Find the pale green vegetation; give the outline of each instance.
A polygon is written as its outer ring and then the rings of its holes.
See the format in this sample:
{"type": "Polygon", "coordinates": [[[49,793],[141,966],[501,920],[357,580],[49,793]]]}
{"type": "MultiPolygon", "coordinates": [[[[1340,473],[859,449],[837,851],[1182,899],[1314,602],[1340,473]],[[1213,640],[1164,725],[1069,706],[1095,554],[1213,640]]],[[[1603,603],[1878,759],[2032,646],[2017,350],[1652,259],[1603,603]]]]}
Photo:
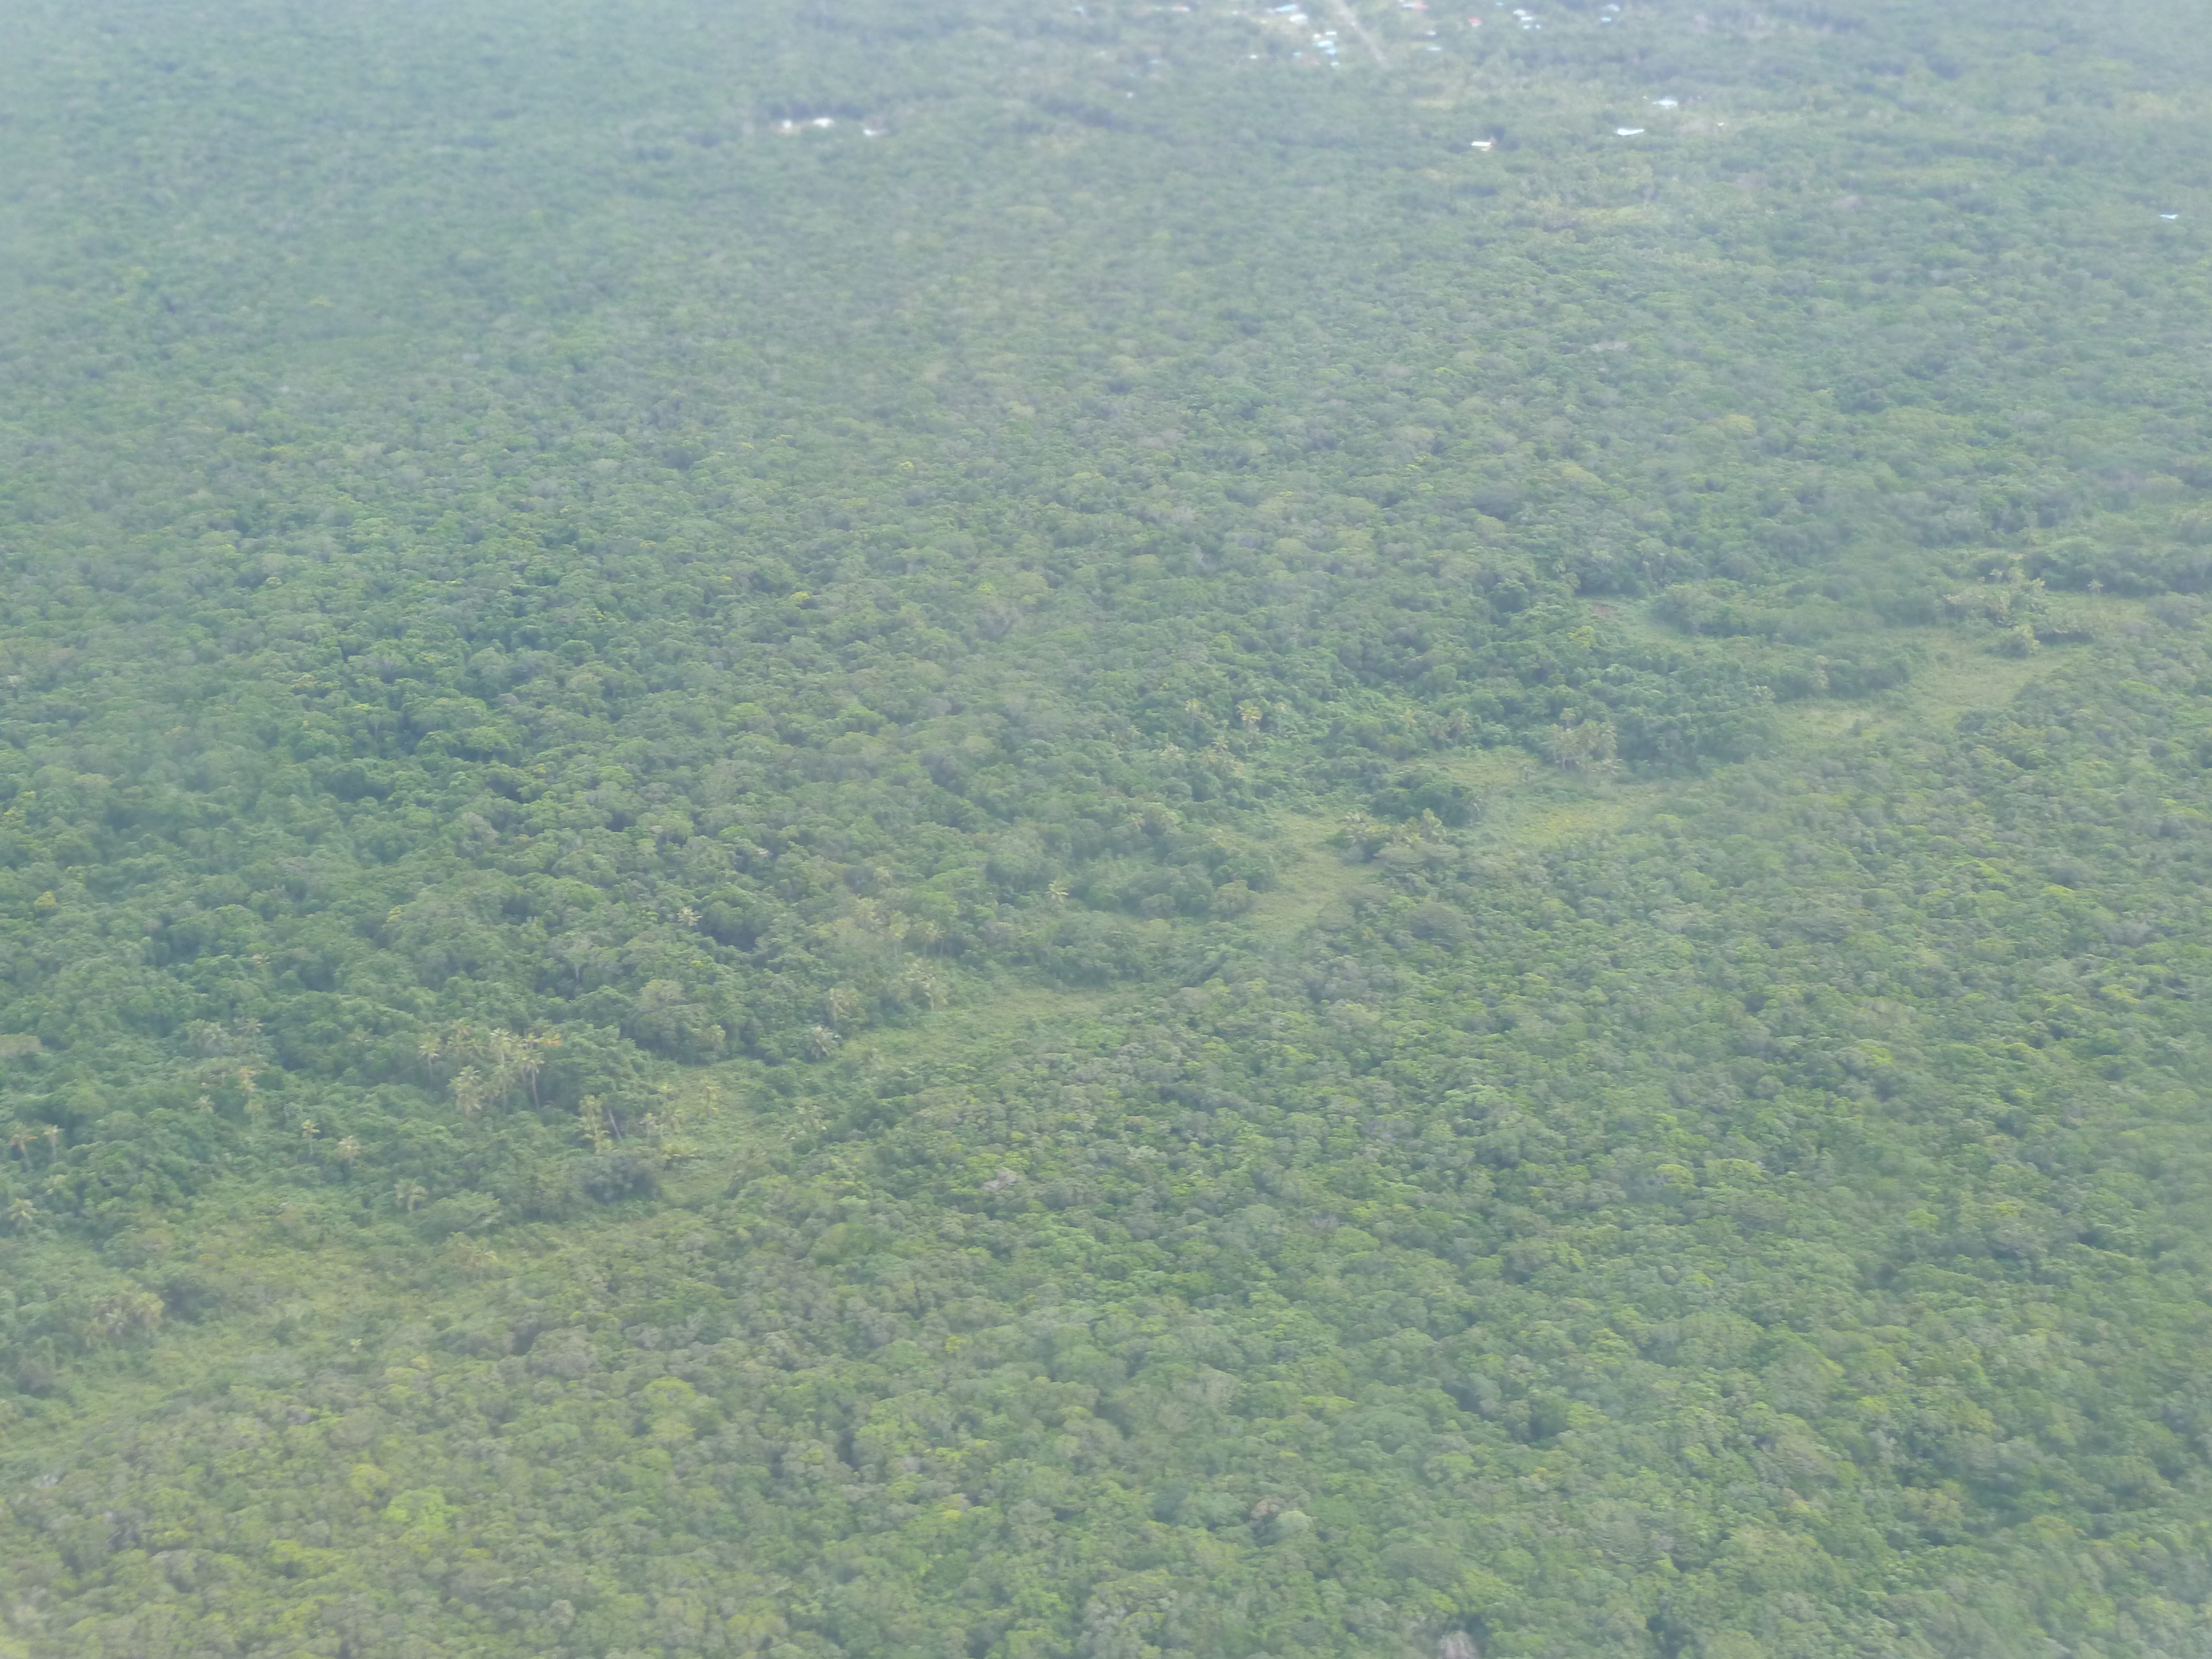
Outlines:
{"type": "Polygon", "coordinates": [[[21,9],[0,87],[0,1659],[2163,1659],[2212,1653],[2212,1191],[2205,1006],[2212,815],[2212,413],[2205,392],[2212,39],[2176,3],[1572,4],[1512,12],[973,3],[153,5],[21,9]]]}

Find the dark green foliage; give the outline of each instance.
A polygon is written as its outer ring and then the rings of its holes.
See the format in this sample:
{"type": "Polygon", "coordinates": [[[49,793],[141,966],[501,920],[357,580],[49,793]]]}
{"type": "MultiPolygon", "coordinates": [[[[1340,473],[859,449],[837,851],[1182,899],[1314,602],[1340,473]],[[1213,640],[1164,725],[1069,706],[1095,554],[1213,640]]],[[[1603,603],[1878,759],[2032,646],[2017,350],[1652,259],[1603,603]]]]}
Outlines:
{"type": "Polygon", "coordinates": [[[2172,3],[1547,9],[1539,28],[1362,3],[1363,36],[1327,14],[1044,3],[174,7],[26,8],[0,65],[0,1655],[1050,1658],[2212,1654],[2204,997],[2212,420],[2203,381],[2208,34],[2172,3]]]}

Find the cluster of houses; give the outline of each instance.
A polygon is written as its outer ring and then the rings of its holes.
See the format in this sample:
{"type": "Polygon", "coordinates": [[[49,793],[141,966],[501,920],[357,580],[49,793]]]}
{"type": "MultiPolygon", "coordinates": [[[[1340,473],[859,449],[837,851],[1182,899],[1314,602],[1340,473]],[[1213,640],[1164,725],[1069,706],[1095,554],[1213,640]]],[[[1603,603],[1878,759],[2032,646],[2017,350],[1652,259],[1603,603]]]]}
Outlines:
{"type": "MultiPolygon", "coordinates": [[[[818,116],[803,119],[784,118],[775,124],[773,131],[781,135],[793,135],[811,130],[826,130],[833,128],[838,124],[836,117],[818,116]]],[[[864,137],[875,138],[886,136],[889,130],[862,124],[860,130],[864,137]]]]}
{"type": "MultiPolygon", "coordinates": [[[[1313,49],[1327,60],[1338,62],[1340,55],[1340,38],[1338,30],[1328,29],[1315,33],[1310,40],[1313,49]]],[[[1278,4],[1271,9],[1273,15],[1292,27],[1303,27],[1311,21],[1301,5],[1294,3],[1278,4]]]]}

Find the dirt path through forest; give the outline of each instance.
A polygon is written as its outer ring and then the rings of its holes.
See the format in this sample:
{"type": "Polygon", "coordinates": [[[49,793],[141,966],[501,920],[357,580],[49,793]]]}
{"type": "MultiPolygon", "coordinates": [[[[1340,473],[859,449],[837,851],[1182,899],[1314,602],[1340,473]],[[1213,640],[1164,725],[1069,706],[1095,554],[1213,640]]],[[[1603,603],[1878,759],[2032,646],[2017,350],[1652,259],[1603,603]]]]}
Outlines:
{"type": "Polygon", "coordinates": [[[1387,70],[1390,66],[1385,52],[1346,0],[1327,0],[1331,10],[1343,25],[1352,32],[1373,56],[1378,65],[1387,70]]]}

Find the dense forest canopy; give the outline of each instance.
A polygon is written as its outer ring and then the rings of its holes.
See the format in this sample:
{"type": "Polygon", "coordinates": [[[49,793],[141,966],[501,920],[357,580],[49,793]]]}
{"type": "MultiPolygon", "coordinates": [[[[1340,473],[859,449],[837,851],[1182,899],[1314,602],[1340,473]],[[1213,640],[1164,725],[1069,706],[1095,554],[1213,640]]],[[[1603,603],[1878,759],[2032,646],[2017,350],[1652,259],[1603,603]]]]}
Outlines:
{"type": "Polygon", "coordinates": [[[0,1659],[1479,1659],[2212,1656],[2212,1057],[2204,1017],[2212,867],[2212,36],[2179,1],[1777,3],[886,0],[21,2],[0,82],[0,1659]]]}

